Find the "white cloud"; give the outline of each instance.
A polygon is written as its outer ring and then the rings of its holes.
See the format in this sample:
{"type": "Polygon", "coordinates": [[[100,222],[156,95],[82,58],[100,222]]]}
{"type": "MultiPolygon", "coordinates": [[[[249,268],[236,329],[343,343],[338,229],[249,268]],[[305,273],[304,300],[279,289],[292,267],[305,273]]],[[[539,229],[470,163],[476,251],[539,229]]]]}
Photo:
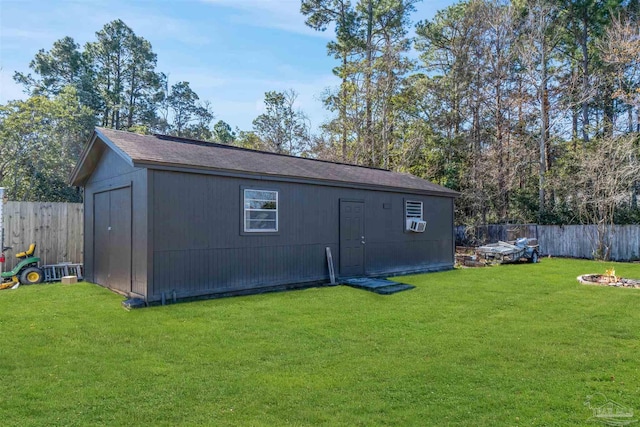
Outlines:
{"type": "Polygon", "coordinates": [[[88,30],[92,40],[94,32],[100,29],[107,23],[119,18],[133,29],[135,33],[150,41],[159,40],[173,40],[189,45],[205,45],[210,43],[210,38],[198,32],[196,28],[189,21],[155,13],[148,7],[141,7],[123,2],[116,7],[112,4],[100,2],[89,2],[75,4],[64,12],[68,20],[69,14],[83,20],[83,28],[88,30]]]}
{"type": "Polygon", "coordinates": [[[202,2],[235,10],[240,13],[233,17],[234,21],[239,24],[248,25],[259,27],[276,29],[304,35],[316,36],[326,38],[332,38],[331,31],[320,32],[309,28],[305,23],[305,18],[300,12],[300,0],[200,0],[202,2]]]}
{"type": "Polygon", "coordinates": [[[26,40],[35,42],[48,41],[56,35],[48,31],[36,30],[26,30],[10,27],[3,25],[3,29],[0,29],[0,34],[5,41],[26,40]]]}
{"type": "Polygon", "coordinates": [[[3,39],[16,39],[43,44],[49,44],[65,35],[73,35],[76,40],[81,43],[94,39],[95,32],[99,30],[107,23],[116,19],[121,19],[137,33],[149,40],[172,40],[191,45],[204,45],[210,42],[209,37],[200,33],[189,21],[171,16],[155,13],[148,3],[144,3],[144,7],[125,2],[81,1],[77,2],[69,1],[55,6],[51,3],[51,8],[42,10],[32,14],[26,13],[24,9],[11,12],[23,16],[20,21],[8,26],[5,18],[0,33],[3,39]],[[14,26],[24,28],[29,28],[29,30],[14,28],[14,26]]]}
{"type": "Polygon", "coordinates": [[[0,104],[4,104],[8,101],[18,99],[25,99],[26,96],[22,90],[22,86],[15,83],[12,77],[13,72],[9,72],[4,69],[0,69],[0,104]]]}
{"type": "MultiPolygon", "coordinates": [[[[138,34],[142,35],[149,40],[161,40],[161,39],[178,41],[184,44],[200,46],[209,44],[212,39],[196,31],[194,27],[184,20],[177,19],[166,16],[149,14],[136,10],[132,10],[120,15],[122,20],[138,34]]],[[[103,20],[102,25],[109,21],[103,20]]]]}

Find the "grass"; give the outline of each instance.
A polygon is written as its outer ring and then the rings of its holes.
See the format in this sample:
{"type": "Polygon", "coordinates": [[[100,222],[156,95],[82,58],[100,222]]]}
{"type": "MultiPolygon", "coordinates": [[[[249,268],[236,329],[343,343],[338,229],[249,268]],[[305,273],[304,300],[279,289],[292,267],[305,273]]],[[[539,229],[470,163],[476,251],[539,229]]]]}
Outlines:
{"type": "Polygon", "coordinates": [[[640,264],[619,264],[545,258],[542,263],[459,270],[401,278],[418,288],[386,297],[346,287],[322,288],[179,304],[125,312],[120,306],[121,297],[95,285],[38,285],[0,292],[0,417],[3,426],[76,425],[185,425],[294,426],[449,425],[489,426],[508,425],[586,425],[591,412],[583,403],[588,395],[603,396],[640,411],[640,290],[579,285],[575,277],[581,273],[601,273],[613,264],[619,276],[640,278],[640,264]]]}

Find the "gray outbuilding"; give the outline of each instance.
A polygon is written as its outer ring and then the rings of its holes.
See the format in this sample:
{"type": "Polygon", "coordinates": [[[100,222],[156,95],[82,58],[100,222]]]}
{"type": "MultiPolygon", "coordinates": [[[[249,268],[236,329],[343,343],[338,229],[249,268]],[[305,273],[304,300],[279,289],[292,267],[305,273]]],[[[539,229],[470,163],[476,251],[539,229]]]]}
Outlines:
{"type": "Polygon", "coordinates": [[[452,269],[454,261],[454,201],[458,193],[409,174],[264,152],[162,135],[141,135],[97,127],[71,178],[72,185],[84,187],[84,258],[86,279],[126,295],[152,302],[167,297],[185,298],[217,294],[239,294],[326,282],[330,279],[325,248],[331,249],[337,277],[381,276],[452,269]]]}

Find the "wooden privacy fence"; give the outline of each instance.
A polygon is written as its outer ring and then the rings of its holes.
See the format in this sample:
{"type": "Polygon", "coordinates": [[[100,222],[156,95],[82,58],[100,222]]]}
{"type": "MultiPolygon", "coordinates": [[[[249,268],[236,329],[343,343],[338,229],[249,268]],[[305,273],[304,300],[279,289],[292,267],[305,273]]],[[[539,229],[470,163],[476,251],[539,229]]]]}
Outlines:
{"type": "Polygon", "coordinates": [[[16,263],[15,254],[28,249],[30,243],[37,243],[36,256],[41,258],[41,265],[67,262],[78,263],[83,263],[83,205],[78,203],[21,202],[8,201],[4,206],[4,246],[12,246],[12,250],[5,252],[6,260],[4,267],[5,271],[12,268],[16,263]]]}
{"type": "Polygon", "coordinates": [[[538,238],[538,225],[534,224],[499,224],[495,225],[486,225],[470,227],[466,226],[456,226],[456,246],[474,246],[489,243],[494,243],[498,241],[507,241],[514,240],[519,237],[523,237],[538,238]]]}
{"type": "MultiPolygon", "coordinates": [[[[598,227],[594,225],[567,225],[561,226],[553,225],[517,224],[508,224],[504,225],[489,225],[472,227],[460,226],[456,227],[456,245],[468,246],[496,242],[500,240],[514,240],[519,237],[529,237],[538,239],[541,254],[554,256],[593,259],[594,252],[598,246],[598,227]]],[[[640,225],[615,225],[606,228],[606,241],[610,254],[610,259],[621,261],[640,260],[640,225]]]]}

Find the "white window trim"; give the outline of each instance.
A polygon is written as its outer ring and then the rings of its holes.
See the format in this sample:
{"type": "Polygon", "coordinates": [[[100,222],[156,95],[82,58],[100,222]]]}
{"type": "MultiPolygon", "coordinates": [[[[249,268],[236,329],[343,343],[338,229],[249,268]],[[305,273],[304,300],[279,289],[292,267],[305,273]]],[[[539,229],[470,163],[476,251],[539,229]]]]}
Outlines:
{"type": "MultiPolygon", "coordinates": [[[[243,208],[242,215],[243,229],[245,233],[274,233],[278,232],[279,228],[279,190],[269,190],[253,188],[244,188],[243,191],[243,208]],[[275,193],[275,197],[276,209],[256,209],[246,208],[247,195],[245,194],[249,191],[254,191],[275,193]],[[268,229],[255,229],[247,228],[247,212],[251,212],[260,211],[271,212],[275,211],[275,229],[272,228],[268,229]]],[[[249,200],[267,201],[271,201],[273,200],[251,199],[249,200]]]]}
{"type": "Polygon", "coordinates": [[[412,219],[417,219],[422,221],[424,217],[424,205],[422,201],[410,200],[405,200],[405,230],[409,230],[411,223],[412,219]],[[419,204],[420,208],[420,217],[413,215],[409,216],[409,204],[414,204],[413,208],[415,209],[415,205],[419,204]]]}

